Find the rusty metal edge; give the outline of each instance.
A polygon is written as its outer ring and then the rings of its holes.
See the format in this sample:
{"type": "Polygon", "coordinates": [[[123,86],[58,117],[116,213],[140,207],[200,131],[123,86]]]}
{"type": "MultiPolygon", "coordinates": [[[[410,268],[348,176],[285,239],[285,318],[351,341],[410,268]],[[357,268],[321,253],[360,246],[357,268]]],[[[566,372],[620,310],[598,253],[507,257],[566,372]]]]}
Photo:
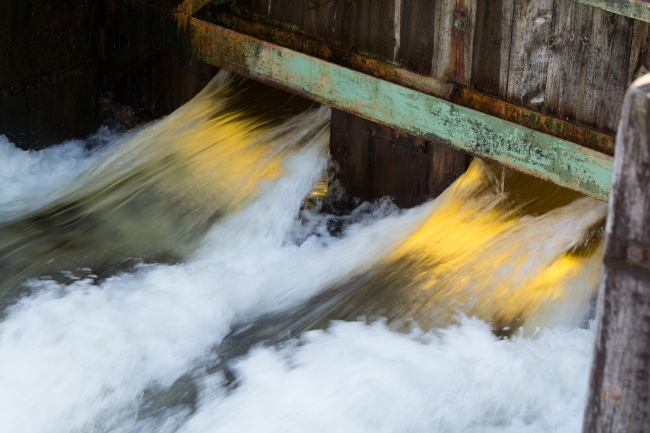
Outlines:
{"type": "Polygon", "coordinates": [[[204,21],[181,14],[169,14],[155,7],[131,0],[106,0],[106,24],[109,29],[128,35],[144,43],[148,43],[291,91],[370,120],[465,151],[479,157],[493,160],[512,168],[606,201],[609,193],[613,158],[598,152],[444,100],[439,98],[380,79],[204,21]]]}

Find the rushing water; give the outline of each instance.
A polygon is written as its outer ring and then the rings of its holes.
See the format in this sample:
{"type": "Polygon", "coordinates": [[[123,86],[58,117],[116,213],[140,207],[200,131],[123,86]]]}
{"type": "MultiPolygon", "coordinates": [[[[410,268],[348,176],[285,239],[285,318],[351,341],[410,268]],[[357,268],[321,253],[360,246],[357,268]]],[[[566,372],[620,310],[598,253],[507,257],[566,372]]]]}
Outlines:
{"type": "Polygon", "coordinates": [[[600,270],[605,204],[478,160],[441,197],[411,210],[398,210],[387,198],[341,212],[342,197],[327,159],[329,111],[282,92],[220,73],[202,93],[171,116],[124,135],[103,130],[86,141],[71,142],[40,152],[22,152],[0,137],[0,432],[270,432],[311,431],[578,432],[581,426],[593,336],[589,321],[600,270]]]}

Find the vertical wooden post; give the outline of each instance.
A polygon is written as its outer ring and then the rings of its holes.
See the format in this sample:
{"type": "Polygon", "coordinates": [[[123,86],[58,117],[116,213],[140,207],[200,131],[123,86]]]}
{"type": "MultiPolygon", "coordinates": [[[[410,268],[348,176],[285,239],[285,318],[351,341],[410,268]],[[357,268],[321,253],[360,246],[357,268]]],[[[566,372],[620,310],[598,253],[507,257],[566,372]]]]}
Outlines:
{"type": "MultiPolygon", "coordinates": [[[[432,162],[435,158],[431,150],[431,145],[428,141],[332,108],[332,120],[330,153],[340,168],[339,179],[350,196],[371,201],[383,196],[391,196],[399,207],[413,207],[438,194],[455,179],[447,174],[449,163],[439,165],[439,179],[432,177],[432,162]],[[439,188],[431,190],[432,183],[439,188]]],[[[460,174],[466,170],[464,166],[456,171],[460,174]]],[[[442,162],[444,157],[438,157],[442,162]]]]}
{"type": "Polygon", "coordinates": [[[591,372],[589,393],[582,432],[650,432],[650,74],[635,81],[627,93],[617,137],[613,179],[610,197],[604,265],[598,301],[595,353],[591,372]]]}

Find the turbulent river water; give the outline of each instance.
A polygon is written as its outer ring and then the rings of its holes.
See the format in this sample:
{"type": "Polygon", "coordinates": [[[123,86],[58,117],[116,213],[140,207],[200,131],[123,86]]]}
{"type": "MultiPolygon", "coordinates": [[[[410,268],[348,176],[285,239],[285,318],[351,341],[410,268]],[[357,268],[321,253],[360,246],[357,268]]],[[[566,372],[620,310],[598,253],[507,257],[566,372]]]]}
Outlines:
{"type": "Polygon", "coordinates": [[[328,161],[329,109],[222,72],[197,97],[168,117],[127,133],[102,129],[88,140],[68,142],[40,152],[24,152],[0,136],[0,432],[580,432],[593,340],[591,320],[601,264],[605,204],[479,160],[440,197],[410,210],[399,210],[387,197],[374,203],[357,203],[347,198],[335,179],[335,167],[328,161]]]}

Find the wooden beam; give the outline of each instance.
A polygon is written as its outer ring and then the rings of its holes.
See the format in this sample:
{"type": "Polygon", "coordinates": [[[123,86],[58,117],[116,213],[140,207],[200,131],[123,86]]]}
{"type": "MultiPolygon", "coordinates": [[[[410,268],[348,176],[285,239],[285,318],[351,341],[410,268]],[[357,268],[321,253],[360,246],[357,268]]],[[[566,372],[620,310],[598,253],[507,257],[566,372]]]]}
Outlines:
{"type": "Polygon", "coordinates": [[[609,12],[647,22],[650,22],[650,3],[643,0],[572,0],[572,1],[583,4],[599,8],[609,12]]]}
{"type": "Polygon", "coordinates": [[[144,43],[148,43],[302,95],[322,103],[382,124],[486,159],[490,159],[517,170],[606,201],[608,197],[611,178],[612,158],[598,152],[438,98],[355,71],[182,14],[166,14],[158,8],[141,3],[122,0],[107,0],[107,28],[131,37],[144,43]]]}
{"type": "Polygon", "coordinates": [[[402,68],[390,63],[382,61],[328,44],[292,31],[255,21],[251,21],[231,13],[219,13],[216,7],[208,5],[197,18],[294,50],[388,81],[491,115],[552,136],[574,142],[582,146],[610,155],[614,153],[615,136],[564,119],[524,107],[472,89],[443,81],[402,68]]]}
{"type": "Polygon", "coordinates": [[[626,96],[622,118],[619,128],[611,197],[609,206],[604,264],[597,306],[597,323],[595,353],[592,365],[587,406],[584,421],[583,432],[647,432],[650,425],[650,191],[648,187],[650,183],[650,75],[646,75],[633,83],[626,96]]]}

